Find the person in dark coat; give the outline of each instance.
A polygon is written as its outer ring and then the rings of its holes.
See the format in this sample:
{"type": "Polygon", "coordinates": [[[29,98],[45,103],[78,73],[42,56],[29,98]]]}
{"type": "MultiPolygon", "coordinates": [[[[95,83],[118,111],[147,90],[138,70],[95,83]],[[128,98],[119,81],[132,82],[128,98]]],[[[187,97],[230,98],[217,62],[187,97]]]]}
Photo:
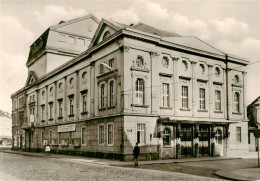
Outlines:
{"type": "Polygon", "coordinates": [[[136,144],[133,151],[134,161],[135,166],[138,166],[138,159],[140,152],[140,146],[139,148],[138,143],[136,143],[136,144]]]}

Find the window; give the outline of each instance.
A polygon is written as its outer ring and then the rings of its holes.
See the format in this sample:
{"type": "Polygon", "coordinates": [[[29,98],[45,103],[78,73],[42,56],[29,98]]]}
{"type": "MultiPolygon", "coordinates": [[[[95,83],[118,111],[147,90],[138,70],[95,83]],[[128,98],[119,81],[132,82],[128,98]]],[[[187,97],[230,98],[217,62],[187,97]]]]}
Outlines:
{"type": "Polygon", "coordinates": [[[60,33],[58,38],[60,42],[66,42],[66,36],[61,34],[60,33]]]}
{"type": "Polygon", "coordinates": [[[183,60],[182,62],[183,64],[184,70],[187,71],[188,69],[188,65],[187,61],[183,60]]]}
{"type": "Polygon", "coordinates": [[[238,92],[237,91],[234,95],[234,112],[237,113],[241,110],[239,108],[240,104],[240,96],[238,92]]]}
{"type": "Polygon", "coordinates": [[[58,110],[58,114],[60,118],[61,118],[63,114],[62,111],[62,100],[58,100],[58,108],[59,106],[58,110]]]}
{"type": "Polygon", "coordinates": [[[215,93],[215,110],[217,111],[221,111],[221,92],[216,90],[215,93]]]}
{"type": "Polygon", "coordinates": [[[77,39],[77,44],[83,46],[85,45],[85,40],[80,38],[77,39]]]}
{"type": "Polygon", "coordinates": [[[114,139],[114,131],[113,124],[108,124],[107,131],[108,129],[108,133],[107,144],[109,145],[113,145],[114,139]]]}
{"type": "Polygon", "coordinates": [[[73,44],[75,44],[75,37],[73,37],[69,36],[68,39],[68,43],[73,44]]]}
{"type": "Polygon", "coordinates": [[[87,74],[87,72],[83,72],[82,75],[82,79],[85,79],[87,74]]]}
{"type": "Polygon", "coordinates": [[[205,68],[204,64],[200,64],[201,73],[204,74],[205,72],[205,68]]]}
{"type": "Polygon", "coordinates": [[[143,67],[144,63],[144,60],[142,56],[138,56],[136,60],[136,66],[139,67],[143,67]]]}
{"type": "Polygon", "coordinates": [[[100,91],[100,99],[101,103],[100,101],[100,107],[103,108],[105,107],[105,84],[101,84],[100,91]]]}
{"type": "Polygon", "coordinates": [[[145,144],[145,124],[137,124],[137,143],[141,144],[145,144]]]}
{"type": "Polygon", "coordinates": [[[162,84],[163,90],[163,95],[162,93],[163,101],[162,99],[163,103],[164,108],[165,107],[169,107],[170,106],[169,91],[169,84],[162,83],[164,84],[162,84]]]}
{"type": "Polygon", "coordinates": [[[82,112],[84,112],[82,113],[87,112],[87,94],[85,93],[83,94],[82,95],[82,112]]]}
{"type": "Polygon", "coordinates": [[[45,105],[42,105],[41,108],[41,120],[45,120],[45,105]]]}
{"type": "Polygon", "coordinates": [[[81,144],[84,145],[86,144],[86,127],[83,127],[81,131],[81,144]]]}
{"type": "Polygon", "coordinates": [[[215,74],[217,77],[220,76],[220,68],[218,67],[216,67],[215,72],[215,74]]]}
{"type": "Polygon", "coordinates": [[[109,62],[109,67],[113,68],[114,66],[114,59],[110,59],[109,62]]]}
{"type": "Polygon", "coordinates": [[[100,74],[103,74],[104,72],[104,68],[103,64],[100,64],[100,74]]]}
{"type": "Polygon", "coordinates": [[[163,145],[170,145],[170,138],[171,132],[169,128],[165,128],[163,134],[163,145]]]}
{"type": "Polygon", "coordinates": [[[73,78],[74,77],[70,78],[69,83],[71,86],[73,83],[73,78]]]}
{"type": "Polygon", "coordinates": [[[182,108],[184,109],[188,109],[188,87],[186,86],[182,86],[182,108]]]}
{"type": "Polygon", "coordinates": [[[237,142],[241,142],[241,127],[236,127],[236,134],[237,142]]]}
{"type": "Polygon", "coordinates": [[[44,137],[44,131],[42,131],[41,134],[41,142],[43,145],[44,137]]]}
{"type": "Polygon", "coordinates": [[[218,144],[222,144],[222,132],[219,128],[216,132],[215,136],[216,140],[217,145],[218,144]]]}
{"type": "Polygon", "coordinates": [[[142,106],[144,103],[144,81],[145,80],[141,79],[138,78],[136,82],[136,84],[135,95],[137,104],[141,104],[142,106]]]}
{"type": "Polygon", "coordinates": [[[52,130],[50,130],[49,133],[49,144],[51,144],[52,140],[52,130]]]}
{"type": "Polygon", "coordinates": [[[114,81],[110,81],[109,84],[109,106],[114,106],[114,93],[115,95],[114,90],[114,81]]]}
{"type": "Polygon", "coordinates": [[[53,119],[53,103],[49,103],[49,115],[50,113],[49,118],[49,119],[53,119]]]}
{"type": "Polygon", "coordinates": [[[204,88],[200,88],[199,92],[200,94],[199,100],[200,102],[200,110],[205,110],[205,89],[204,88]]]}
{"type": "Polygon", "coordinates": [[[104,125],[99,125],[99,138],[98,136],[99,140],[98,138],[99,142],[97,143],[101,144],[104,144],[104,125]]]}
{"type": "Polygon", "coordinates": [[[62,137],[62,133],[60,131],[58,134],[58,142],[60,145],[62,137]]]}
{"type": "Polygon", "coordinates": [[[103,36],[103,40],[104,40],[110,36],[111,36],[111,33],[108,31],[106,31],[103,36]]]}
{"type": "Polygon", "coordinates": [[[69,98],[69,111],[70,115],[74,115],[74,97],[72,96],[70,97],[69,98]]]}

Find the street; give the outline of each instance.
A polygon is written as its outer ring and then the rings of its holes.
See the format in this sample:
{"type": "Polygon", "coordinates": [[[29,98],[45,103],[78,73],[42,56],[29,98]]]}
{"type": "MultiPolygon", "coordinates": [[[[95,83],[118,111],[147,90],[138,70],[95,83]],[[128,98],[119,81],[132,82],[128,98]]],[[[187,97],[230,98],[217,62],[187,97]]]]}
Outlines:
{"type": "Polygon", "coordinates": [[[105,165],[88,162],[76,161],[80,159],[65,159],[59,158],[59,159],[43,157],[35,157],[12,154],[0,152],[0,180],[8,181],[11,180],[60,180],[109,180],[179,180],[215,180],[215,179],[207,177],[196,176],[187,174],[180,173],[146,169],[135,168],[119,167],[105,165]]]}

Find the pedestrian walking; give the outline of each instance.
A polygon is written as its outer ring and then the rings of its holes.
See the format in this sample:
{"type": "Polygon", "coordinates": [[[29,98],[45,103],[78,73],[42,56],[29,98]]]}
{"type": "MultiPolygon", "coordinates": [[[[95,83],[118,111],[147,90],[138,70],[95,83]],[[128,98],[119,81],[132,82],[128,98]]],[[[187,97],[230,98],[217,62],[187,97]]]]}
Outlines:
{"type": "Polygon", "coordinates": [[[138,166],[138,159],[140,152],[140,146],[139,148],[138,143],[136,143],[136,144],[133,151],[134,161],[135,166],[138,166]]]}

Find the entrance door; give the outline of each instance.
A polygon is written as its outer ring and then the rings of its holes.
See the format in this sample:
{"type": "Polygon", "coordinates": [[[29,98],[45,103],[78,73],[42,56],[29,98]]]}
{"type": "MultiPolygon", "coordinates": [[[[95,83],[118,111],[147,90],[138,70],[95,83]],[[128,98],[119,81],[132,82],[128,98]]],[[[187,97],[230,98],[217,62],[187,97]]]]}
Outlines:
{"type": "Polygon", "coordinates": [[[208,126],[200,126],[199,131],[199,154],[204,155],[209,155],[210,153],[210,146],[209,148],[210,144],[209,146],[210,139],[209,128],[208,126]]]}
{"type": "Polygon", "coordinates": [[[215,148],[216,146],[215,150],[215,154],[219,156],[219,155],[222,156],[223,154],[223,140],[222,131],[221,129],[217,129],[215,136],[216,143],[215,148]]]}
{"type": "Polygon", "coordinates": [[[192,125],[182,125],[181,128],[180,139],[181,137],[181,154],[185,156],[191,156],[192,154],[192,147],[193,143],[192,145],[193,138],[192,129],[192,125]]]}

